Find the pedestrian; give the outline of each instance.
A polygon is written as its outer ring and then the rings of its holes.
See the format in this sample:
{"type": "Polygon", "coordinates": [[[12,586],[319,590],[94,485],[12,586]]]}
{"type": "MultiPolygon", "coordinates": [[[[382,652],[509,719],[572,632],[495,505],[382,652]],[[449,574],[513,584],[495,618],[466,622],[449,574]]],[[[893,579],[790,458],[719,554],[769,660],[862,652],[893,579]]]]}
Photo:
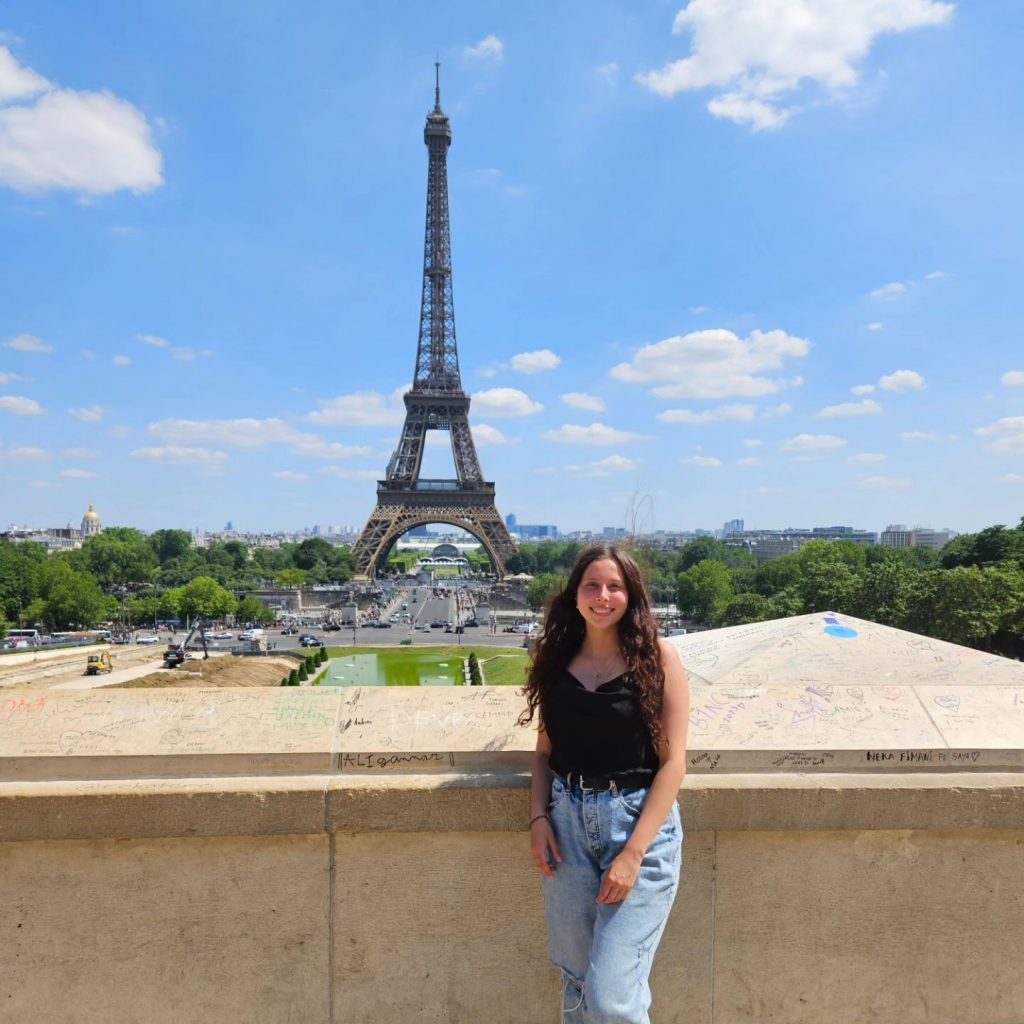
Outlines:
{"type": "Polygon", "coordinates": [[[678,888],[683,836],[676,799],[684,777],[689,695],[684,669],[673,645],[659,637],[640,567],[626,551],[615,545],[600,545],[581,552],[563,589],[549,600],[524,689],[528,705],[519,722],[526,726],[536,717],[538,730],[531,789],[530,852],[541,873],[551,962],[562,972],[562,1024],[649,1024],[649,970],[678,888]]]}

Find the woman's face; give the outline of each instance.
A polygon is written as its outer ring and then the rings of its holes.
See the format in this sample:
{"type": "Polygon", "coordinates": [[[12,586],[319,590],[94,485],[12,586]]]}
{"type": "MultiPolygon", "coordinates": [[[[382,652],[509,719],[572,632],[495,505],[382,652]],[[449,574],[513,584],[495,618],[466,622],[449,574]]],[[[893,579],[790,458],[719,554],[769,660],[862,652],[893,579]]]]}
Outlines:
{"type": "Polygon", "coordinates": [[[628,609],[629,598],[622,572],[613,559],[600,559],[591,563],[585,570],[576,594],[576,605],[587,626],[602,629],[616,627],[628,609]]]}

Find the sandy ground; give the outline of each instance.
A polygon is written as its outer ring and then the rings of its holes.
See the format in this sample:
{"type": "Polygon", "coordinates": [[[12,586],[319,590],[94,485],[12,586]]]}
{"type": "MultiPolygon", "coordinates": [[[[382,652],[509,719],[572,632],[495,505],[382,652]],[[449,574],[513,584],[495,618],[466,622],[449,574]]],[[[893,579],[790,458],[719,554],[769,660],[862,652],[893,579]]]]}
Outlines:
{"type": "Polygon", "coordinates": [[[162,687],[224,687],[279,686],[282,678],[299,665],[297,659],[274,657],[238,657],[227,654],[204,659],[194,658],[178,668],[147,673],[126,680],[113,682],[110,686],[118,688],[141,687],[145,688],[162,687]]]}
{"type": "Polygon", "coordinates": [[[276,686],[298,663],[296,659],[279,657],[239,657],[218,653],[205,660],[200,656],[173,670],[163,669],[164,647],[112,648],[114,671],[106,675],[85,676],[85,666],[89,648],[76,649],[57,659],[24,664],[0,662],[0,688],[27,687],[34,689],[84,689],[118,687],[276,686]]]}

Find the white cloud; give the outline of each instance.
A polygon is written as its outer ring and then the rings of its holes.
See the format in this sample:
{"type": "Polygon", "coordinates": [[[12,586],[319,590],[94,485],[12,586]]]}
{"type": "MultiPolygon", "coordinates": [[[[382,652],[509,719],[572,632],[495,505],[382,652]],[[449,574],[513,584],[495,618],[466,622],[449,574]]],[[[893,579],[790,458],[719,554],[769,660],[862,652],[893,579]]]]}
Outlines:
{"type": "Polygon", "coordinates": [[[74,479],[92,479],[96,478],[97,474],[93,472],[77,469],[67,469],[61,471],[58,475],[63,478],[74,479]]]}
{"type": "Polygon", "coordinates": [[[876,476],[872,477],[862,478],[858,483],[859,488],[874,490],[904,490],[910,488],[912,484],[911,480],[876,476]]]}
{"type": "Polygon", "coordinates": [[[782,451],[799,452],[812,452],[828,450],[845,446],[846,441],[833,435],[814,435],[803,433],[787,440],[781,445],[782,451]]]}
{"type": "Polygon", "coordinates": [[[897,370],[891,374],[881,377],[877,382],[879,387],[884,390],[896,392],[905,392],[911,390],[919,390],[925,388],[925,380],[920,374],[912,370],[897,370]]]}
{"type": "Polygon", "coordinates": [[[115,365],[120,366],[128,366],[132,364],[132,360],[130,357],[123,355],[117,355],[112,358],[111,362],[115,365]]]}
{"type": "Polygon", "coordinates": [[[807,86],[815,85],[827,95],[838,96],[858,84],[860,65],[880,35],[949,22],[954,4],[927,0],[692,0],[675,15],[673,34],[690,34],[690,55],[656,70],[635,75],[637,81],[666,98],[683,91],[713,87],[720,91],[707,105],[711,113],[760,130],[780,126],[798,110],[807,86]]]}
{"type": "Polygon", "coordinates": [[[745,457],[737,460],[737,465],[746,466],[751,466],[760,465],[762,461],[760,458],[754,457],[745,457]]]}
{"type": "Polygon", "coordinates": [[[887,460],[887,455],[878,453],[858,453],[847,458],[847,462],[851,464],[858,464],[879,463],[887,460]]]}
{"type": "Polygon", "coordinates": [[[873,399],[864,399],[859,402],[843,403],[824,407],[816,415],[820,418],[830,418],[881,414],[883,410],[881,405],[873,399]]]}
{"type": "Polygon", "coordinates": [[[599,66],[595,69],[597,75],[609,83],[613,83],[617,80],[619,72],[619,66],[615,61],[599,66]]]}
{"type": "Polygon", "coordinates": [[[162,337],[150,335],[138,334],[135,338],[141,342],[152,347],[163,349],[169,347],[169,342],[162,337]]]}
{"type": "Polygon", "coordinates": [[[46,79],[29,68],[25,68],[19,65],[9,50],[5,46],[0,46],[0,103],[7,103],[13,100],[26,99],[38,94],[48,88],[49,84],[46,79]]]}
{"type": "Polygon", "coordinates": [[[721,406],[698,413],[688,409],[675,409],[663,411],[656,416],[658,420],[668,423],[701,424],[720,421],[730,421],[749,422],[755,418],[758,408],[754,405],[737,404],[721,406]]]}
{"type": "Polygon", "coordinates": [[[883,329],[883,323],[875,321],[876,322],[871,322],[866,325],[866,329],[873,332],[879,331],[883,329]]]}
{"type": "Polygon", "coordinates": [[[902,282],[890,282],[870,292],[869,298],[873,300],[885,300],[894,298],[907,292],[908,289],[906,284],[902,282]]]}
{"type": "Polygon", "coordinates": [[[784,493],[784,488],[778,487],[762,486],[755,489],[755,493],[762,494],[769,494],[784,493]]]}
{"type": "Polygon", "coordinates": [[[0,410],[21,416],[34,416],[44,414],[45,410],[33,399],[21,396],[8,395],[0,397],[0,410]]]}
{"type": "Polygon", "coordinates": [[[110,437],[117,439],[124,439],[128,437],[133,433],[133,429],[126,425],[116,425],[109,428],[108,433],[110,437]]]}
{"type": "Polygon", "coordinates": [[[514,439],[510,438],[501,431],[487,424],[474,424],[471,429],[475,444],[479,447],[486,446],[494,446],[515,443],[514,439]]]}
{"type": "Polygon", "coordinates": [[[865,385],[858,385],[850,388],[850,390],[853,395],[858,396],[866,395],[874,393],[876,389],[876,386],[872,384],[867,384],[865,385]]]}
{"type": "Polygon", "coordinates": [[[0,385],[4,385],[9,383],[22,382],[28,382],[30,379],[15,373],[0,372],[0,385]]]}
{"type": "Polygon", "coordinates": [[[501,62],[503,58],[503,43],[499,38],[492,34],[486,36],[475,46],[465,48],[463,52],[467,58],[474,60],[501,62]]]}
{"type": "Polygon", "coordinates": [[[138,108],[107,91],[93,92],[60,88],[30,69],[19,66],[7,48],[0,46],[0,153],[0,184],[25,192],[64,189],[98,195],[129,189],[139,194],[163,185],[161,153],[153,145],[150,125],[138,108]]]}
{"type": "Polygon", "coordinates": [[[400,388],[387,395],[369,391],[340,396],[327,400],[321,400],[321,408],[309,414],[306,419],[311,422],[324,425],[370,426],[389,426],[402,423],[405,413],[402,395],[405,389],[400,388]]]}
{"type": "Polygon", "coordinates": [[[792,406],[786,403],[782,403],[775,406],[765,408],[763,415],[766,418],[780,418],[789,414],[792,410],[792,406]]]}
{"type": "Polygon", "coordinates": [[[605,411],[606,406],[603,400],[595,396],[584,393],[570,392],[560,396],[562,401],[571,407],[583,410],[596,412],[605,411]]]}
{"type": "Polygon", "coordinates": [[[991,451],[1001,454],[1024,454],[1024,416],[1002,418],[992,424],[975,430],[976,435],[996,438],[989,447],[991,451]]]}
{"type": "Polygon", "coordinates": [[[32,460],[45,459],[50,457],[50,453],[43,449],[36,447],[20,447],[9,450],[5,453],[5,457],[9,459],[21,459],[32,460]]]}
{"type": "MultiPolygon", "coordinates": [[[[48,353],[54,351],[53,346],[30,334],[23,334],[6,343],[5,347],[16,351],[38,353],[48,353]]],[[[0,152],[2,152],[2,136],[0,136],[0,152]]]]}
{"type": "Polygon", "coordinates": [[[63,449],[63,454],[69,457],[83,459],[95,459],[100,457],[100,453],[92,449],[77,447],[63,449]]]}
{"type": "Polygon", "coordinates": [[[131,456],[138,458],[156,462],[199,465],[208,467],[222,465],[228,458],[227,453],[200,447],[168,445],[169,446],[140,448],[130,452],[131,456]]]}
{"type": "Polygon", "coordinates": [[[173,359],[181,361],[194,361],[197,357],[197,353],[192,347],[186,346],[182,346],[173,348],[171,354],[173,359]]]}
{"type": "Polygon", "coordinates": [[[287,481],[304,481],[309,479],[308,474],[291,471],[276,471],[271,474],[275,478],[287,481]]]}
{"type": "Polygon", "coordinates": [[[775,393],[787,387],[802,384],[801,378],[786,379],[761,376],[766,371],[781,369],[786,358],[803,358],[811,350],[810,342],[778,330],[766,332],[754,330],[746,340],[725,329],[709,329],[667,339],[641,348],[631,362],[619,364],[611,369],[612,378],[630,383],[653,384],[652,392],[659,397],[713,399],[732,397],[753,397],[775,393]]]}
{"type": "Polygon", "coordinates": [[[563,424],[558,430],[549,430],[542,435],[544,439],[564,443],[595,445],[610,445],[639,440],[646,440],[647,436],[616,429],[600,423],[593,423],[588,426],[563,424]]]}
{"type": "Polygon", "coordinates": [[[487,378],[492,378],[497,376],[497,370],[488,366],[477,371],[480,376],[487,378]]]}
{"type": "Polygon", "coordinates": [[[522,391],[511,388],[495,388],[474,393],[471,397],[472,407],[475,413],[495,417],[511,417],[531,415],[540,412],[544,406],[533,401],[522,391]]]}
{"type": "Polygon", "coordinates": [[[365,446],[350,446],[326,441],[318,435],[300,431],[281,419],[238,418],[230,420],[211,420],[199,421],[180,419],[163,420],[150,424],[147,429],[149,433],[173,444],[206,446],[215,445],[257,450],[275,444],[289,445],[294,454],[301,457],[333,459],[344,459],[372,454],[372,449],[365,446]]]}
{"type": "Polygon", "coordinates": [[[933,432],[911,431],[907,432],[902,432],[900,436],[903,441],[936,441],[940,440],[939,435],[933,432]]]}
{"type": "Polygon", "coordinates": [[[561,358],[549,349],[543,349],[530,352],[521,353],[513,356],[511,362],[514,371],[526,374],[532,374],[556,368],[562,362],[561,358]]]}
{"type": "Polygon", "coordinates": [[[934,280],[946,278],[950,276],[946,271],[934,271],[924,275],[925,280],[934,280]]]}
{"type": "Polygon", "coordinates": [[[82,408],[72,408],[67,410],[69,415],[84,422],[99,422],[103,417],[106,410],[99,405],[82,408]]]}
{"type": "Polygon", "coordinates": [[[83,350],[81,353],[82,357],[88,361],[94,361],[96,357],[95,353],[90,350],[83,350]]]}
{"type": "Polygon", "coordinates": [[[1001,376],[1001,383],[1008,386],[1013,386],[1024,385],[1024,371],[1008,371],[1001,376]]]}
{"type": "Polygon", "coordinates": [[[742,440],[742,444],[747,447],[759,447],[764,444],[763,440],[754,438],[748,438],[742,440]]]}
{"type": "Polygon", "coordinates": [[[1008,484],[1024,483],[1024,476],[1014,473],[1007,473],[995,478],[995,482],[999,483],[1008,484]]]}
{"type": "Polygon", "coordinates": [[[610,455],[603,459],[596,461],[591,464],[595,469],[612,472],[623,472],[635,470],[639,464],[637,461],[620,455],[610,455]]]}
{"type": "Polygon", "coordinates": [[[701,467],[716,467],[721,465],[721,460],[714,457],[696,455],[680,459],[681,464],[691,465],[701,467]]]}

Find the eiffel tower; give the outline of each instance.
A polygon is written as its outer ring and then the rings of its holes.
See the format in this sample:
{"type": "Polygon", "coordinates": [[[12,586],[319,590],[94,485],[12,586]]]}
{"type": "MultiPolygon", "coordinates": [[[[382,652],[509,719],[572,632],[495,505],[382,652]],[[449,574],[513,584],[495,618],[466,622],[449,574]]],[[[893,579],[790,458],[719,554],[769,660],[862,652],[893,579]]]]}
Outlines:
{"type": "Polygon", "coordinates": [[[439,67],[436,63],[435,107],[427,116],[423,137],[429,152],[423,281],[419,335],[413,386],[404,396],[406,415],[400,440],[387,466],[386,479],[378,482],[376,506],[353,549],[359,572],[371,576],[382,566],[394,542],[411,528],[428,523],[444,523],[464,529],[481,541],[500,579],[505,573],[505,564],[516,548],[495,506],[495,485],[484,480],[468,420],[470,396],[463,391],[459,370],[454,317],[446,159],[452,136],[450,123],[440,106],[439,67]],[[440,430],[449,432],[457,479],[424,479],[419,476],[427,431],[440,430]]]}

